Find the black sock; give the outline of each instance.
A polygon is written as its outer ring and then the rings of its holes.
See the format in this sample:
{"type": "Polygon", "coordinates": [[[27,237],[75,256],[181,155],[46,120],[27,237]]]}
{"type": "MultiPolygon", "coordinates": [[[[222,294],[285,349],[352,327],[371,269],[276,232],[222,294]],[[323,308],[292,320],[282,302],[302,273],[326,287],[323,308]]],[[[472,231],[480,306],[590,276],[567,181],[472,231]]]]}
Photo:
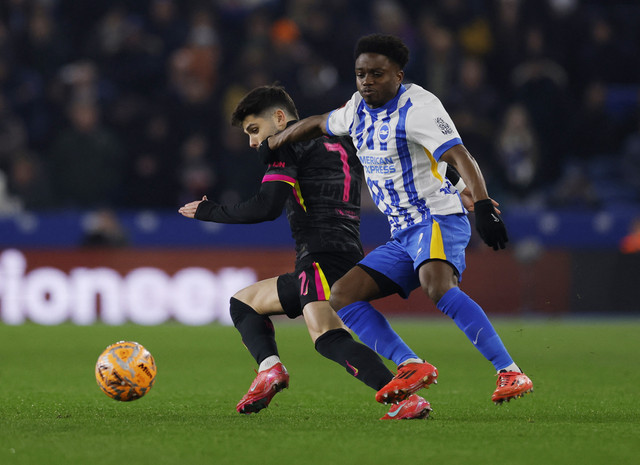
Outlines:
{"type": "Polygon", "coordinates": [[[233,297],[230,300],[230,314],[235,327],[240,333],[243,343],[247,348],[258,364],[268,357],[274,355],[279,355],[275,338],[275,329],[269,317],[257,313],[253,308],[233,297]]]}
{"type": "Polygon", "coordinates": [[[393,375],[375,352],[366,346],[355,341],[349,332],[343,329],[334,329],[323,334],[316,340],[315,347],[318,352],[325,357],[332,360],[346,368],[347,372],[377,391],[392,380],[393,375]]]}

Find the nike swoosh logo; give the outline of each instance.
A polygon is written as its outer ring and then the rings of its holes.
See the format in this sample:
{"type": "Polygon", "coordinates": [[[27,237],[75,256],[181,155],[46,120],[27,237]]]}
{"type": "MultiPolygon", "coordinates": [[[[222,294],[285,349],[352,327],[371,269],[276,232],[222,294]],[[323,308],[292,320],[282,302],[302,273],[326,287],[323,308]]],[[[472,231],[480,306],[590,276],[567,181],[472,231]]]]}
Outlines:
{"type": "Polygon", "coordinates": [[[478,340],[480,332],[485,328],[480,328],[480,329],[477,334],[475,340],[473,342],[474,345],[477,345],[478,340]]]}
{"type": "Polygon", "coordinates": [[[353,370],[354,374],[353,374],[356,378],[358,375],[359,371],[356,367],[352,366],[349,362],[345,360],[346,363],[351,370],[353,370]]]}
{"type": "Polygon", "coordinates": [[[393,417],[397,416],[401,409],[402,408],[399,408],[393,412],[389,411],[387,414],[388,416],[393,418],[393,417]]]}
{"type": "Polygon", "coordinates": [[[496,215],[492,213],[491,215],[493,219],[493,221],[497,223],[498,222],[500,222],[500,220],[496,215]]]}

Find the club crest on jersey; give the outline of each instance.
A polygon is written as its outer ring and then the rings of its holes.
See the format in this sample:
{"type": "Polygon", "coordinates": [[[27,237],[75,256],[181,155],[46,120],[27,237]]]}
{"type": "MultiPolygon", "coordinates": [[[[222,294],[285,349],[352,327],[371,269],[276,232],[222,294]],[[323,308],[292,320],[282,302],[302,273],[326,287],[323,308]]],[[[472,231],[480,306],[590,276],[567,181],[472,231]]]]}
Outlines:
{"type": "Polygon", "coordinates": [[[378,128],[377,132],[377,135],[378,139],[381,143],[385,143],[389,140],[390,134],[390,127],[388,123],[384,123],[378,128]]]}
{"type": "Polygon", "coordinates": [[[435,121],[442,134],[446,135],[454,133],[453,132],[453,130],[449,125],[443,118],[439,117],[435,119],[435,121]]]}

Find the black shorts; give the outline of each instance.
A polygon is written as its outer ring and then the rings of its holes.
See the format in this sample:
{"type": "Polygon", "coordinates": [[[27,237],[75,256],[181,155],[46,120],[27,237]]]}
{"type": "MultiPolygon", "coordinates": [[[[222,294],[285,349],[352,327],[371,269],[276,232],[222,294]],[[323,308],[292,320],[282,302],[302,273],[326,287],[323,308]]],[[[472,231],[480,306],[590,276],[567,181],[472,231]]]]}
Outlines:
{"type": "Polygon", "coordinates": [[[286,315],[292,319],[302,315],[302,310],[308,303],[329,300],[331,286],[348,271],[356,265],[358,261],[362,259],[362,255],[357,253],[321,253],[317,254],[310,254],[296,262],[295,272],[284,274],[278,277],[277,283],[278,297],[286,315]]]}

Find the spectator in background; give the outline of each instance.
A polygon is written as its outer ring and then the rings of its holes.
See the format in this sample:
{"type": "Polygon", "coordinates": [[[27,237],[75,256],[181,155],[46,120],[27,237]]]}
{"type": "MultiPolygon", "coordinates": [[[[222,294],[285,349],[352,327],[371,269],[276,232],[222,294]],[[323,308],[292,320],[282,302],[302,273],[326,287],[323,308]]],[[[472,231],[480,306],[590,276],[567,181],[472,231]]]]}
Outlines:
{"type": "Polygon", "coordinates": [[[137,137],[129,143],[130,156],[128,170],[127,193],[125,201],[125,205],[132,208],[161,208],[178,204],[179,197],[178,193],[179,185],[176,176],[178,161],[176,156],[177,144],[170,126],[170,118],[161,111],[161,109],[152,107],[145,116],[144,123],[136,132],[137,137]]]}
{"type": "MultiPolygon", "coordinates": [[[[195,132],[203,134],[233,160],[244,160],[245,152],[209,128],[225,126],[228,111],[248,89],[278,81],[286,85],[304,115],[315,113],[320,106],[339,106],[352,87],[352,49],[343,46],[370,32],[388,32],[401,36],[416,51],[407,67],[407,78],[433,90],[446,102],[477,158],[489,158],[486,140],[495,141],[504,109],[516,102],[525,104],[539,140],[541,178],[553,184],[549,190],[567,199],[553,198],[554,204],[596,204],[577,199],[561,185],[570,178],[584,188],[578,197],[587,200],[592,174],[578,163],[602,154],[619,155],[625,138],[635,130],[612,117],[610,86],[640,87],[639,32],[640,6],[632,2],[557,0],[526,2],[519,0],[496,0],[491,2],[395,0],[354,1],[332,0],[253,0],[249,1],[149,0],[138,2],[87,2],[64,0],[0,1],[0,91],[8,113],[0,118],[0,139],[21,126],[26,141],[18,145],[38,166],[38,156],[51,153],[60,133],[67,130],[64,117],[70,102],[80,100],[97,102],[105,126],[133,156],[120,173],[121,179],[141,181],[135,197],[150,208],[175,208],[179,178],[176,167],[178,148],[195,132]],[[147,132],[148,107],[167,118],[174,164],[166,164],[155,149],[141,146],[140,135],[147,132]],[[144,198],[143,185],[155,192],[168,185],[166,196],[144,198]],[[466,99],[471,103],[456,114],[455,102],[466,99]],[[484,111],[491,95],[496,95],[495,109],[484,111]],[[564,173],[562,180],[554,181],[555,173],[564,173]]],[[[13,153],[5,138],[0,144],[0,168],[11,185],[13,153]]],[[[235,175],[235,168],[224,162],[222,180],[235,175]]],[[[19,173],[29,164],[20,156],[19,173]]],[[[489,185],[495,178],[487,171],[489,185]]],[[[624,102],[631,108],[638,102],[624,102]]]]}
{"type": "Polygon", "coordinates": [[[603,82],[593,81],[587,85],[582,101],[581,109],[574,114],[572,137],[576,157],[584,162],[588,162],[598,156],[614,154],[619,148],[620,134],[615,120],[608,114],[606,109],[607,89],[603,82]]]}
{"type": "Polygon", "coordinates": [[[536,26],[531,28],[524,34],[525,38],[524,60],[511,71],[511,83],[514,99],[524,105],[529,115],[529,123],[536,132],[539,143],[537,150],[544,162],[537,167],[541,178],[550,183],[556,179],[566,153],[567,131],[569,127],[567,123],[566,96],[567,74],[563,67],[549,57],[543,30],[536,26]]]}
{"type": "Polygon", "coordinates": [[[103,208],[89,214],[85,217],[83,226],[84,234],[81,245],[85,247],[96,248],[114,248],[126,246],[129,242],[127,233],[113,210],[107,208],[103,208]]]}
{"type": "Polygon", "coordinates": [[[148,17],[149,15],[148,30],[150,36],[154,43],[158,53],[162,58],[162,62],[166,63],[171,53],[182,46],[187,38],[188,28],[186,21],[179,14],[175,0],[152,0],[149,6],[148,17]]]}
{"type": "Polygon", "coordinates": [[[14,155],[12,164],[9,172],[8,185],[9,193],[17,199],[17,204],[21,209],[34,210],[40,210],[48,208],[54,205],[49,179],[46,174],[42,160],[33,153],[24,149],[19,151],[14,155]]]}
{"type": "Polygon", "coordinates": [[[24,148],[27,143],[27,132],[22,120],[16,115],[12,111],[3,93],[0,90],[0,170],[8,171],[12,163],[14,155],[17,151],[24,148]]]}
{"type": "Polygon", "coordinates": [[[599,11],[598,14],[594,14],[586,26],[585,39],[582,44],[582,50],[578,51],[580,61],[579,72],[576,78],[585,84],[594,81],[598,81],[606,83],[620,83],[637,82],[640,77],[637,66],[629,66],[630,62],[637,61],[637,50],[632,46],[633,41],[625,40],[624,32],[615,26],[604,11],[599,11]]]}
{"type": "Polygon", "coordinates": [[[70,126],[59,135],[54,142],[50,156],[51,171],[54,194],[61,206],[80,208],[92,208],[106,205],[111,206],[120,203],[123,183],[123,172],[125,152],[118,137],[108,129],[101,125],[98,105],[94,102],[81,100],[71,103],[68,112],[70,126]]]}
{"type": "Polygon", "coordinates": [[[520,104],[514,104],[507,109],[501,126],[498,130],[496,153],[500,169],[495,171],[500,174],[507,189],[519,201],[526,199],[533,191],[539,172],[540,159],[539,154],[539,146],[537,136],[531,124],[526,108],[520,104]]]}
{"type": "Polygon", "coordinates": [[[496,121],[499,115],[499,105],[500,101],[496,91],[486,80],[486,68],[482,60],[475,56],[467,55],[461,61],[458,77],[445,103],[455,124],[465,136],[465,144],[483,166],[487,167],[484,174],[489,184],[494,176],[491,161],[494,155],[494,135],[496,131],[496,121]]]}
{"type": "Polygon", "coordinates": [[[256,163],[256,152],[246,144],[246,139],[240,131],[227,124],[223,127],[222,142],[219,154],[219,159],[222,173],[226,173],[221,187],[222,191],[219,197],[219,202],[225,204],[237,203],[249,198],[258,192],[265,169],[263,163],[256,163]]]}
{"type": "Polygon", "coordinates": [[[450,96],[457,71],[459,57],[458,50],[452,31],[440,25],[435,17],[428,15],[420,18],[420,37],[422,41],[422,56],[418,59],[422,66],[422,70],[414,65],[413,69],[418,74],[416,79],[420,84],[445,100],[450,96]]]}
{"type": "Polygon", "coordinates": [[[210,140],[204,135],[199,133],[193,133],[185,140],[180,149],[180,156],[181,162],[178,168],[180,183],[180,194],[178,199],[179,203],[186,203],[194,198],[202,198],[206,193],[215,197],[219,194],[219,171],[213,164],[210,144],[210,140]]]}

